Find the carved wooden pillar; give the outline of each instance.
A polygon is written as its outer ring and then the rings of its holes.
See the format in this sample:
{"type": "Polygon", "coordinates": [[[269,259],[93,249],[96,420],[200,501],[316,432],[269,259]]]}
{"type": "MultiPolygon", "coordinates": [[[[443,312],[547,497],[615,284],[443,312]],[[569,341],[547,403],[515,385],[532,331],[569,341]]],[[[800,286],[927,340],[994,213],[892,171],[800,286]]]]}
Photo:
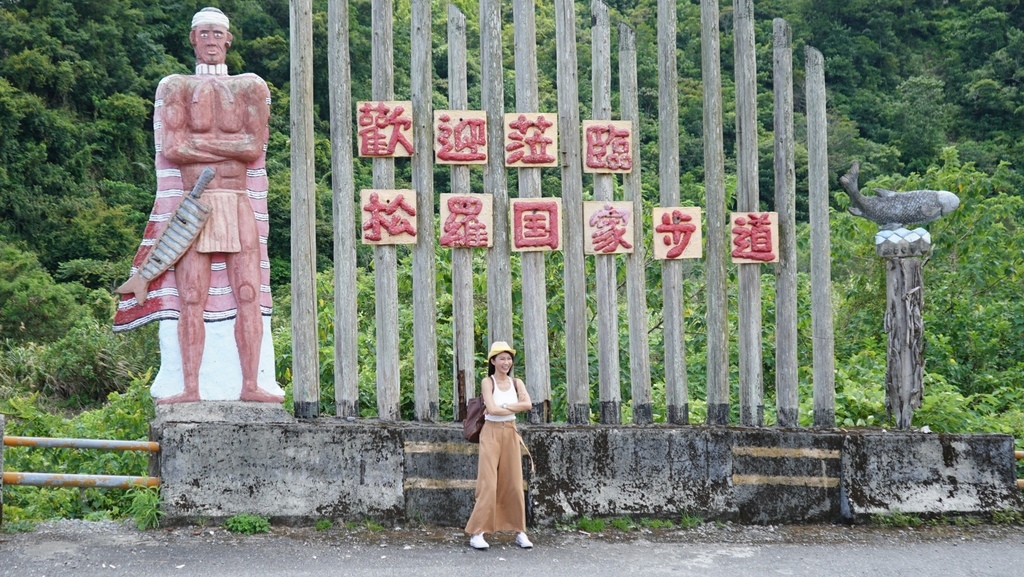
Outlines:
{"type": "Polygon", "coordinates": [[[899,429],[910,428],[914,410],[921,406],[923,391],[924,346],[922,309],[923,305],[923,294],[922,257],[926,257],[931,251],[930,233],[920,228],[910,231],[903,227],[896,230],[885,230],[877,232],[875,239],[877,254],[887,260],[886,273],[887,300],[884,326],[888,336],[886,383],[886,400],[887,412],[893,416],[899,429]]]}

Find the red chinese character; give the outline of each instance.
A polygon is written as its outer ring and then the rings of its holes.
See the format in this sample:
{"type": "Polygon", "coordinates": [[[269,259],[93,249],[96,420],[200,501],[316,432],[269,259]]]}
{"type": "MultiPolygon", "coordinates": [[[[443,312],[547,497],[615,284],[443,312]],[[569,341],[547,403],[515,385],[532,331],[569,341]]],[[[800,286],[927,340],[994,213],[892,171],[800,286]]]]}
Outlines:
{"type": "Polygon", "coordinates": [[[739,217],[734,220],[735,225],[732,229],[734,249],[731,254],[735,258],[749,259],[764,262],[773,262],[777,256],[772,252],[773,246],[770,213],[766,213],[759,215],[755,213],[748,213],[746,217],[739,217]]]}
{"type": "Polygon", "coordinates": [[[360,155],[365,156],[387,157],[396,155],[396,151],[399,144],[403,146],[407,156],[413,155],[413,146],[402,132],[411,130],[412,124],[411,117],[403,115],[407,111],[401,104],[391,107],[385,102],[364,102],[359,109],[358,124],[360,128],[358,133],[360,141],[360,155]]]}
{"type": "Polygon", "coordinates": [[[437,153],[437,159],[452,162],[461,162],[482,161],[487,159],[486,149],[487,145],[486,134],[486,120],[479,118],[468,118],[462,119],[453,126],[451,116],[447,114],[441,114],[438,118],[439,122],[437,129],[437,141],[441,146],[437,153]]]}
{"type": "Polygon", "coordinates": [[[696,225],[691,223],[693,217],[678,210],[673,210],[671,214],[667,212],[662,214],[661,223],[654,228],[657,233],[666,233],[663,239],[664,245],[673,247],[666,253],[666,257],[670,259],[676,258],[682,255],[696,229],[696,225]]]}
{"type": "Polygon", "coordinates": [[[614,123],[588,125],[585,133],[586,145],[586,163],[589,168],[616,171],[629,171],[632,166],[632,158],[629,139],[630,133],[628,129],[617,127],[614,123]]]}
{"type": "Polygon", "coordinates": [[[558,202],[549,200],[518,200],[513,203],[513,231],[514,247],[518,249],[549,247],[553,250],[557,250],[559,246],[558,202]]]}
{"type": "Polygon", "coordinates": [[[383,237],[382,232],[386,231],[389,236],[396,236],[403,233],[407,233],[411,236],[416,236],[416,229],[409,220],[394,213],[400,209],[410,216],[416,216],[416,209],[404,201],[404,194],[397,194],[392,201],[385,203],[381,202],[377,191],[369,194],[369,201],[361,208],[365,212],[369,212],[370,216],[363,225],[364,239],[376,242],[381,241],[383,237]]]}
{"type": "Polygon", "coordinates": [[[628,219],[630,214],[630,210],[620,210],[611,204],[606,203],[604,207],[594,212],[589,219],[590,226],[596,229],[591,236],[595,252],[610,253],[616,252],[620,245],[630,250],[633,246],[623,238],[627,231],[628,219]]]}
{"type": "Polygon", "coordinates": [[[555,142],[552,138],[545,136],[545,131],[554,124],[542,115],[530,118],[524,114],[520,114],[517,119],[507,124],[513,131],[507,134],[508,143],[505,148],[510,153],[506,158],[506,165],[513,165],[517,163],[532,165],[542,165],[552,163],[557,159],[546,150],[555,142]]]}
{"type": "Polygon", "coordinates": [[[483,209],[483,201],[479,198],[468,196],[453,196],[448,198],[447,203],[449,214],[443,226],[444,233],[440,241],[442,246],[449,247],[479,248],[488,246],[488,235],[487,226],[478,219],[483,209]]]}

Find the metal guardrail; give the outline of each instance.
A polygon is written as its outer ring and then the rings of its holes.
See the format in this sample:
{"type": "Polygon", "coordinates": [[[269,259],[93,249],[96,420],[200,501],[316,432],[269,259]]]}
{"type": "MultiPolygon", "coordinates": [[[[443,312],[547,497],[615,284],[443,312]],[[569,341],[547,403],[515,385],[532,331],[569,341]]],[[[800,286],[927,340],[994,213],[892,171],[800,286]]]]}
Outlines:
{"type": "MultiPolygon", "coordinates": [[[[2,485],[18,485],[47,487],[116,488],[125,489],[137,487],[156,487],[160,485],[159,477],[139,476],[67,474],[26,472],[2,472],[2,485]]],[[[63,448],[158,452],[159,444],[154,442],[87,439],[4,436],[2,445],[12,447],[63,448]]]]}

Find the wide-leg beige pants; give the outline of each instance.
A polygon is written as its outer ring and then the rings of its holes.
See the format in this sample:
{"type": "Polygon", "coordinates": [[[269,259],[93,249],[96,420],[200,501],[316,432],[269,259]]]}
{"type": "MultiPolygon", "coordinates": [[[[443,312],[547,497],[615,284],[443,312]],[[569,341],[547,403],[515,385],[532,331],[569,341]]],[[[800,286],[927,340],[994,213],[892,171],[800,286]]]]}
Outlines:
{"type": "Polygon", "coordinates": [[[515,421],[486,421],[480,434],[478,472],[475,495],[476,499],[474,509],[464,531],[470,535],[500,531],[526,532],[523,473],[519,438],[515,426],[515,421]]]}

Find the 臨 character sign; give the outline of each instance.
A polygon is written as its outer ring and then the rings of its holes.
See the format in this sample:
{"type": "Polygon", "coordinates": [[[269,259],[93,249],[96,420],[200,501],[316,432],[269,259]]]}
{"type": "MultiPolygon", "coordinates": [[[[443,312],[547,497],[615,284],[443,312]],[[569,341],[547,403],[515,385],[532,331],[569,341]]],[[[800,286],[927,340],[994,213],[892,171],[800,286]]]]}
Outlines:
{"type": "Polygon", "coordinates": [[[583,169],[585,173],[627,173],[631,171],[633,166],[632,141],[632,121],[588,120],[583,122],[583,147],[585,159],[583,169]]]}

